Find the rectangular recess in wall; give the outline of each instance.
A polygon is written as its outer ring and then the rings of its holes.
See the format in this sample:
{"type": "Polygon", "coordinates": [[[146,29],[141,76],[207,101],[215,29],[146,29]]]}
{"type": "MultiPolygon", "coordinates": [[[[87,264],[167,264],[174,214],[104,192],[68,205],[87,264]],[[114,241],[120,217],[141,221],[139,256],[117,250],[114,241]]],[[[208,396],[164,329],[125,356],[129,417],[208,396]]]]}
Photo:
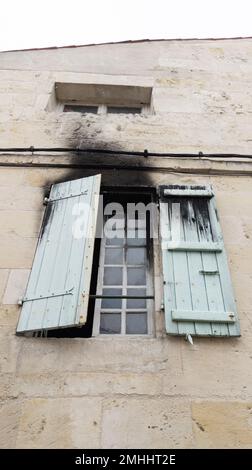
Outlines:
{"type": "Polygon", "coordinates": [[[93,106],[97,105],[124,106],[137,108],[143,106],[150,105],[151,99],[152,89],[151,87],[139,86],[117,85],[81,83],[71,83],[55,82],[55,92],[57,101],[65,103],[80,103],[93,106]]]}

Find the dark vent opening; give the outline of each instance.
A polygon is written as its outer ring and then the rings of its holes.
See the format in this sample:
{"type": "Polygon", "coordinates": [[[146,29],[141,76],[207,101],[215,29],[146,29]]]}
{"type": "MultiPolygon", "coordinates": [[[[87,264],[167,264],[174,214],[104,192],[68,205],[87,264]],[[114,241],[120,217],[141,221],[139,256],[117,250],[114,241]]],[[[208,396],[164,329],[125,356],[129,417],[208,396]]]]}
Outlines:
{"type": "Polygon", "coordinates": [[[64,107],[63,111],[66,112],[70,112],[87,113],[97,114],[98,110],[98,107],[96,106],[83,105],[67,104],[68,105],[64,105],[64,107]]]}

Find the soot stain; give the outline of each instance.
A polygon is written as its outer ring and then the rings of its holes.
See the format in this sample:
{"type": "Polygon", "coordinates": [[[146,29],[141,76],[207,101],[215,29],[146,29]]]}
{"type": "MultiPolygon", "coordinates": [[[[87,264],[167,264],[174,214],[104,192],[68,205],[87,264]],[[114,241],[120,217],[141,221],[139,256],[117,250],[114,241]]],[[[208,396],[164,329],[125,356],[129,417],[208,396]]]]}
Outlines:
{"type": "MultiPolygon", "coordinates": [[[[152,186],[151,175],[146,171],[143,172],[131,170],[132,177],[129,179],[121,177],[120,172],[126,170],[127,164],[131,166],[135,164],[137,168],[145,166],[146,162],[146,158],[142,157],[138,158],[137,162],[134,162],[134,156],[130,157],[126,156],[100,154],[92,153],[92,148],[100,150],[129,151],[121,144],[111,140],[111,142],[102,140],[93,132],[91,140],[90,133],[85,130],[89,122],[85,124],[77,125],[69,136],[65,137],[66,147],[77,150],[67,153],[69,168],[64,168],[62,173],[55,177],[55,170],[50,178],[50,169],[48,172],[48,176],[44,183],[43,189],[44,197],[49,197],[52,185],[94,175],[98,173],[102,173],[102,185],[104,184],[104,180],[108,178],[108,171],[114,176],[108,179],[113,181],[113,185],[120,186],[120,181],[125,181],[125,186],[137,187],[144,186],[152,186]],[[90,158],[88,158],[88,153],[76,152],[82,148],[90,148],[90,158]],[[108,169],[100,169],[100,165],[109,164],[113,167],[108,169]],[[85,168],[85,165],[95,164],[95,169],[85,168]],[[118,165],[122,166],[122,170],[118,169],[114,170],[113,165],[118,165]],[[72,165],[84,165],[80,168],[72,168],[72,165]]],[[[41,240],[52,215],[54,205],[49,203],[46,208],[40,235],[41,240]]]]}
{"type": "Polygon", "coordinates": [[[45,235],[46,229],[52,216],[54,212],[54,207],[53,203],[48,203],[45,210],[41,228],[38,242],[40,243],[44,235],[45,235]]]}
{"type": "MultiPolygon", "coordinates": [[[[51,177],[48,170],[48,177],[45,179],[43,188],[44,192],[44,197],[49,197],[51,186],[54,184],[61,183],[80,178],[91,176],[100,172],[114,172],[115,187],[120,184],[118,174],[122,170],[114,169],[113,165],[121,165],[123,171],[127,170],[127,165],[139,167],[145,166],[146,162],[146,158],[142,157],[138,157],[137,162],[134,160],[134,156],[131,157],[119,155],[110,155],[92,153],[92,149],[96,149],[102,152],[101,150],[126,151],[130,152],[124,145],[114,141],[104,141],[97,136],[90,139],[90,135],[85,130],[85,126],[82,125],[75,128],[73,132],[65,139],[66,146],[77,151],[67,152],[69,168],[63,168],[63,175],[61,168],[59,175],[55,177],[55,170],[51,177]],[[112,167],[105,170],[99,168],[104,164],[110,164],[112,167]],[[90,153],[81,153],[82,148],[90,148],[90,153]],[[97,167],[93,169],[85,167],[93,164],[97,167]],[[72,165],[79,165],[83,167],[79,168],[72,168],[72,165]]],[[[148,186],[152,184],[150,175],[146,172],[136,172],[132,181],[127,181],[126,185],[133,186],[135,181],[140,185],[148,186]]]]}
{"type": "Polygon", "coordinates": [[[189,224],[195,224],[198,228],[201,237],[207,237],[211,234],[210,227],[210,222],[208,206],[208,202],[206,198],[202,197],[195,197],[186,199],[184,198],[179,201],[181,205],[181,215],[184,221],[189,224]]]}

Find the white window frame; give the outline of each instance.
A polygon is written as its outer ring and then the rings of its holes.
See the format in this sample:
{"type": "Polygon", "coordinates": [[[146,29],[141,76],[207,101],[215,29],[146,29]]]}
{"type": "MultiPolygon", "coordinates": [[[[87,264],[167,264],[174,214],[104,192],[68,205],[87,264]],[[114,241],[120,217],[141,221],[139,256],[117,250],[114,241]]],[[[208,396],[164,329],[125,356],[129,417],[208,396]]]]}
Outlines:
{"type": "MultiPolygon", "coordinates": [[[[117,115],[116,113],[109,113],[108,111],[108,107],[113,106],[111,107],[116,107],[116,106],[101,104],[87,104],[84,102],[79,101],[77,102],[65,102],[60,104],[60,111],[64,113],[64,106],[66,105],[75,106],[79,106],[96,107],[97,109],[97,113],[92,113],[90,114],[105,115],[117,115]]],[[[141,109],[140,113],[133,113],[131,114],[143,115],[147,115],[152,114],[151,109],[151,105],[144,105],[140,106],[136,106],[132,108],[141,108],[141,109]]],[[[88,114],[88,112],[84,113],[82,113],[72,110],[74,111],[69,111],[65,114],[73,112],[74,113],[84,114],[88,114]]],[[[124,114],[123,111],[122,113],[118,113],[118,117],[119,116],[124,114]]],[[[125,105],[120,105],[122,106],[117,106],[122,109],[125,105]]],[[[130,108],[126,104],[124,108],[130,108]]],[[[126,115],[130,114],[127,111],[126,115]]]]}
{"type": "MultiPolygon", "coordinates": [[[[128,267],[137,267],[137,265],[130,265],[126,263],[119,265],[109,265],[109,267],[123,267],[123,276],[122,285],[114,285],[104,286],[103,279],[105,260],[105,248],[106,240],[104,236],[101,240],[99,259],[98,276],[97,282],[96,295],[101,296],[104,288],[113,288],[122,289],[122,296],[127,296],[127,289],[134,288],[135,290],[140,289],[146,289],[146,296],[153,297],[153,299],[146,299],[146,307],[137,309],[137,308],[132,309],[126,308],[127,299],[122,299],[122,308],[108,309],[101,308],[102,298],[97,298],[95,302],[92,337],[93,336],[124,338],[135,337],[145,337],[153,336],[154,324],[153,324],[155,304],[154,300],[154,286],[153,257],[154,255],[152,246],[150,258],[147,254],[146,271],[146,285],[131,286],[127,286],[126,281],[126,271],[128,267]],[[129,314],[131,312],[147,313],[147,334],[141,334],[140,333],[130,334],[126,333],[126,310],[129,314]],[[107,309],[108,313],[121,313],[121,333],[112,333],[110,334],[100,333],[100,316],[102,312],[106,313],[107,309]]],[[[153,222],[152,217],[150,217],[150,225],[147,229],[148,233],[153,233],[151,225],[153,222]]],[[[125,237],[123,245],[114,245],[114,248],[129,246],[129,248],[134,247],[134,245],[125,245],[125,237]]],[[[145,246],[138,245],[139,248],[143,247],[146,248],[146,255],[148,252],[148,241],[145,246]]],[[[125,213],[125,218],[128,216],[125,213]]],[[[110,246],[113,250],[113,245],[110,246]]]]}

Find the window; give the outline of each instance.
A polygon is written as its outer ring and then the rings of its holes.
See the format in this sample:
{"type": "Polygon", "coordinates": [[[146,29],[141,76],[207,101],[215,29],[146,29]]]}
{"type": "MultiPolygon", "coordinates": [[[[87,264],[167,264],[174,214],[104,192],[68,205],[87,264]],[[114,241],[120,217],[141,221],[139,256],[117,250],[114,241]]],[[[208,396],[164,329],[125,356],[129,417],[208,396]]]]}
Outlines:
{"type": "Polygon", "coordinates": [[[96,114],[149,114],[151,107],[152,88],[148,86],[128,85],[102,84],[78,83],[69,83],[57,82],[47,107],[48,111],[57,109],[66,112],[91,113],[96,114]]]}
{"type": "MultiPolygon", "coordinates": [[[[113,328],[121,334],[146,334],[152,332],[153,295],[151,277],[151,251],[149,214],[142,213],[137,206],[137,212],[133,211],[135,204],[141,202],[144,207],[150,200],[150,194],[123,194],[120,199],[108,190],[104,200],[105,210],[108,203],[116,203],[122,211],[127,210],[127,203],[132,203],[132,217],[130,212],[120,221],[128,225],[123,227],[121,237],[110,240],[106,231],[106,238],[95,238],[95,228],[97,224],[99,198],[100,175],[57,184],[52,187],[46,209],[32,269],[23,303],[17,330],[18,334],[30,332],[39,336],[92,336],[93,306],[100,301],[99,323],[98,332],[102,329],[107,329],[106,325],[113,319],[113,328]],[[102,283],[96,289],[99,249],[104,260],[103,267],[102,283]],[[95,301],[98,293],[106,298],[95,301]],[[134,223],[137,228],[135,233],[134,223]]],[[[110,218],[105,214],[106,223],[110,218]]]]}
{"type": "Polygon", "coordinates": [[[115,214],[104,215],[104,235],[101,242],[97,292],[98,296],[95,307],[94,335],[101,334],[115,334],[124,335],[135,334],[144,335],[152,332],[153,299],[153,293],[151,267],[150,214],[145,212],[146,200],[138,194],[130,195],[125,194],[124,198],[112,197],[113,202],[105,204],[105,211],[111,204],[111,212],[114,205],[117,210],[115,214]],[[134,206],[143,210],[133,210],[134,206]]]}
{"type": "MultiPolygon", "coordinates": [[[[88,336],[87,329],[95,335],[146,335],[152,332],[153,299],[152,270],[152,236],[157,233],[153,230],[148,205],[151,200],[150,192],[108,189],[104,194],[104,215],[100,225],[99,210],[101,174],[88,177],[53,185],[49,196],[32,268],[25,295],[22,301],[22,308],[17,328],[17,334],[34,334],[44,336],[88,336]],[[102,227],[105,237],[97,237],[102,227]]],[[[239,324],[231,283],[226,255],[212,187],[208,186],[193,186],[167,185],[159,187],[160,231],[160,247],[162,251],[163,271],[163,284],[159,286],[163,293],[166,333],[176,335],[212,336],[231,337],[240,335],[239,324]]]]}
{"type": "Polygon", "coordinates": [[[146,108],[137,107],[117,106],[107,106],[103,105],[95,106],[87,105],[69,104],[65,104],[63,110],[65,112],[75,112],[83,114],[87,113],[98,114],[139,114],[146,111],[146,108]]]}

